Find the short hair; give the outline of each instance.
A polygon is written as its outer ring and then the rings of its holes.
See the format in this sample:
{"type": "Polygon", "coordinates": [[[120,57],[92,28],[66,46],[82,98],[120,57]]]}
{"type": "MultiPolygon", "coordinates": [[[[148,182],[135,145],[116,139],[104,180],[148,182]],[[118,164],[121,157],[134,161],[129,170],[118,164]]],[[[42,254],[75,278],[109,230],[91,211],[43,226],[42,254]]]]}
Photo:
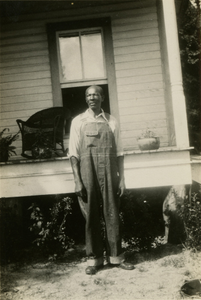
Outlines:
{"type": "Polygon", "coordinates": [[[88,87],[85,92],[85,96],[86,95],[88,90],[91,88],[96,88],[102,97],[104,97],[104,92],[102,88],[102,87],[95,85],[91,85],[93,86],[88,87]]]}

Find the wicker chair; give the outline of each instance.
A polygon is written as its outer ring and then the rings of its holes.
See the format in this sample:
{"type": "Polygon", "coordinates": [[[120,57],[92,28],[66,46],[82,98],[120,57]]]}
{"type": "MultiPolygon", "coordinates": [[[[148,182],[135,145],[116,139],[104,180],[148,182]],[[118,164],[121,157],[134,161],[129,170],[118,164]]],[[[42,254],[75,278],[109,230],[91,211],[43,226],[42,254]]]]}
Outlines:
{"type": "Polygon", "coordinates": [[[61,150],[65,153],[63,139],[64,124],[65,118],[64,111],[62,107],[52,107],[47,109],[42,110],[32,115],[27,121],[23,121],[19,119],[16,120],[21,132],[22,138],[22,156],[28,158],[32,158],[32,155],[25,153],[28,151],[30,152],[36,141],[37,136],[38,132],[43,132],[48,138],[51,143],[54,150],[61,150]],[[57,145],[59,145],[61,149],[56,149],[57,145]]]}

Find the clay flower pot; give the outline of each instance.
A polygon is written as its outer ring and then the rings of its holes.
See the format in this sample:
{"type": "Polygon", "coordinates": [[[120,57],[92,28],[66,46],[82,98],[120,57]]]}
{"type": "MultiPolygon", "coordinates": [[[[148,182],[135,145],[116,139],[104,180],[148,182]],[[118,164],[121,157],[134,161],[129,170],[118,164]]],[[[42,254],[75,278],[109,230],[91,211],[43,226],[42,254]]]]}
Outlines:
{"type": "Polygon", "coordinates": [[[160,145],[160,138],[158,137],[147,137],[143,138],[139,138],[138,141],[137,139],[139,148],[141,151],[150,150],[154,150],[159,149],[160,145]]]}
{"type": "Polygon", "coordinates": [[[9,157],[9,153],[8,150],[3,150],[5,149],[1,150],[0,148],[0,162],[7,162],[9,157]]]}

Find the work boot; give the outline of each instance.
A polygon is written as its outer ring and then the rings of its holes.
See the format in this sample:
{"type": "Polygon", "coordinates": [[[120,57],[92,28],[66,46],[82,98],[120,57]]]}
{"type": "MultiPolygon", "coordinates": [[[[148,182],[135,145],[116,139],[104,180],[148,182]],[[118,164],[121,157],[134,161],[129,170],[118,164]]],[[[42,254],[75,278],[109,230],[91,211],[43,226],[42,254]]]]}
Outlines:
{"type": "Polygon", "coordinates": [[[99,270],[103,268],[103,264],[102,264],[98,266],[88,266],[85,270],[86,274],[88,275],[92,275],[96,274],[99,270]]]}

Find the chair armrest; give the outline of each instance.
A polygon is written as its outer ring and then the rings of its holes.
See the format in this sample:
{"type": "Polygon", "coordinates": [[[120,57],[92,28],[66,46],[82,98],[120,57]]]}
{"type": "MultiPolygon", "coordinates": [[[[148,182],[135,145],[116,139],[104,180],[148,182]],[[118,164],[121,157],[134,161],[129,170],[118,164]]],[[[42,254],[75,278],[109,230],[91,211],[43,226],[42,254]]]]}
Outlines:
{"type": "Polygon", "coordinates": [[[23,126],[25,122],[20,119],[17,119],[16,121],[18,125],[21,132],[23,131],[23,126]]]}

